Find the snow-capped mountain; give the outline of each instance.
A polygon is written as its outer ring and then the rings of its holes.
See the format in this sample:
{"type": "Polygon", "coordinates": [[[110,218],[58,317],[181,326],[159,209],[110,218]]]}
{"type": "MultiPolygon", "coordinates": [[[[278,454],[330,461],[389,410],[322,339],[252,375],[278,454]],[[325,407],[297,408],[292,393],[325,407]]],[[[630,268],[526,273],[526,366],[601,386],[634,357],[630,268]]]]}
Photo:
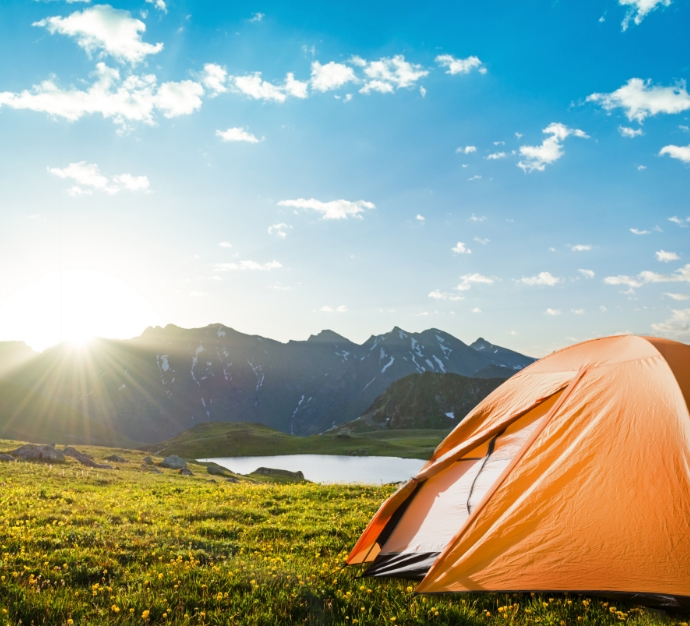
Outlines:
{"type": "Polygon", "coordinates": [[[301,435],[322,432],[334,426],[357,418],[391,383],[412,373],[433,372],[483,376],[482,371],[492,367],[507,376],[535,360],[479,339],[471,346],[442,331],[430,329],[420,333],[409,333],[397,327],[387,333],[371,337],[361,346],[327,329],[305,341],[280,342],[239,332],[219,324],[197,329],[184,329],[172,325],[147,329],[141,336],[127,341],[97,340],[80,352],[60,345],[34,357],[4,377],[76,408],[136,441],[153,442],[168,438],[203,421],[259,422],[288,433],[301,435]]]}

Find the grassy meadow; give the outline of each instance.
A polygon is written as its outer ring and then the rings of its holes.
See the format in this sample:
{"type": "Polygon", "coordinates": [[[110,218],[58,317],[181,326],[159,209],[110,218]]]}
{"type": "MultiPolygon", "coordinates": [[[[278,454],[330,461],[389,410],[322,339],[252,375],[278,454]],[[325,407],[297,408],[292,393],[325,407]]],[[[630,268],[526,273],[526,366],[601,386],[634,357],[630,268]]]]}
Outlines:
{"type": "MultiPolygon", "coordinates": [[[[186,477],[168,469],[158,473],[142,467],[143,452],[82,447],[99,460],[114,452],[130,460],[115,470],[87,469],[69,458],[66,464],[0,463],[0,625],[57,624],[252,624],[354,625],[491,624],[672,624],[683,623],[680,618],[579,596],[498,594],[435,597],[415,596],[408,581],[360,579],[361,568],[342,567],[344,557],[382,501],[394,490],[393,486],[282,484],[244,480],[234,483],[207,474],[201,465],[189,464],[195,475],[186,477]]],[[[11,442],[0,442],[0,452],[17,446],[11,442]]]]}

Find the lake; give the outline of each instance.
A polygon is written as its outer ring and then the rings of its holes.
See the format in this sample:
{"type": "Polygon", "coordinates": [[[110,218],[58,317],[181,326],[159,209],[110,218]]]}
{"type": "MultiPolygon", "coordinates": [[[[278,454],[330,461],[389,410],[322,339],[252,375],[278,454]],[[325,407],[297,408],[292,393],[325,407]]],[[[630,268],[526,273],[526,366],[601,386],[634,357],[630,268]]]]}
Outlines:
{"type": "Polygon", "coordinates": [[[307,480],[319,483],[363,483],[376,484],[406,481],[418,473],[425,461],[417,459],[406,459],[394,457],[367,457],[305,454],[303,455],[289,455],[242,457],[233,457],[197,459],[201,462],[213,462],[236,473],[249,474],[261,467],[293,471],[302,471],[307,480]]]}

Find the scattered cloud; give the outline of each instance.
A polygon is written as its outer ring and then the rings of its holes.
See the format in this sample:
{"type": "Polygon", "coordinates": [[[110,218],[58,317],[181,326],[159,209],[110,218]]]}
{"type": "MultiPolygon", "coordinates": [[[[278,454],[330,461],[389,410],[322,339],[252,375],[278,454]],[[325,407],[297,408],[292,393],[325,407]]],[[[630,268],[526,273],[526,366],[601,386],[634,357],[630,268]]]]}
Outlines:
{"type": "Polygon", "coordinates": [[[476,313],[482,313],[482,310],[480,308],[476,307],[471,310],[471,312],[476,313]]]}
{"type": "Polygon", "coordinates": [[[292,229],[292,226],[284,223],[280,223],[269,226],[268,231],[269,236],[274,234],[283,239],[287,238],[287,230],[292,229]]]}
{"type": "Polygon", "coordinates": [[[667,262],[679,260],[680,258],[678,254],[674,252],[669,252],[662,250],[660,250],[655,253],[658,261],[663,262],[667,262]]]}
{"type": "Polygon", "coordinates": [[[467,154],[476,152],[476,147],[472,145],[470,145],[463,147],[459,147],[456,149],[456,153],[462,153],[467,154]]]}
{"type": "Polygon", "coordinates": [[[475,237],[474,240],[475,241],[483,245],[485,245],[489,243],[490,241],[491,240],[487,238],[483,238],[475,237]]]}
{"type": "Polygon", "coordinates": [[[300,198],[295,200],[288,200],[280,201],[277,205],[303,209],[307,209],[316,211],[322,214],[322,219],[346,219],[352,216],[361,220],[365,210],[376,208],[373,203],[362,200],[354,201],[350,201],[342,199],[326,202],[320,201],[313,198],[309,199],[300,198]]]}
{"type": "Polygon", "coordinates": [[[147,55],[159,53],[163,48],[163,43],[151,44],[142,41],[141,37],[147,28],[142,21],[132,17],[129,11],[115,9],[109,5],[103,4],[75,12],[66,17],[50,17],[34,23],[33,26],[44,27],[52,34],[59,33],[75,38],[78,45],[84,49],[90,57],[95,54],[109,55],[121,62],[127,62],[134,65],[144,60],[147,55]]]}
{"type": "Polygon", "coordinates": [[[352,68],[346,65],[334,62],[330,62],[322,66],[318,61],[313,61],[311,67],[311,79],[310,81],[312,89],[322,92],[337,89],[350,82],[359,82],[352,68]]]}
{"type": "MultiPolygon", "coordinates": [[[[165,0],[146,0],[146,3],[153,4],[155,8],[163,12],[163,13],[167,13],[167,8],[165,0]]],[[[77,0],[82,1],[88,2],[91,0],[77,0]]],[[[66,1],[70,2],[70,0],[66,1]]]]}
{"type": "Polygon", "coordinates": [[[251,133],[245,131],[243,127],[234,127],[228,129],[225,131],[217,130],[215,134],[216,136],[220,137],[223,142],[241,142],[258,143],[259,139],[251,133]]]}
{"type": "Polygon", "coordinates": [[[469,178],[468,177],[468,181],[471,181],[483,179],[481,175],[475,175],[469,178]]]}
{"type": "Polygon", "coordinates": [[[660,113],[671,114],[676,114],[690,109],[690,97],[683,81],[672,87],[653,86],[650,79],[632,78],[624,85],[612,93],[594,93],[587,97],[586,101],[598,103],[608,112],[618,108],[624,109],[627,118],[642,123],[646,117],[656,115],[660,113]]]}
{"type": "Polygon", "coordinates": [[[261,22],[265,16],[265,14],[260,12],[258,12],[254,14],[253,15],[249,20],[250,23],[254,23],[261,22]]]}
{"type": "Polygon", "coordinates": [[[476,216],[474,213],[470,216],[469,221],[474,222],[483,222],[487,220],[486,216],[476,216]]]}
{"type": "Polygon", "coordinates": [[[534,171],[543,171],[547,165],[552,163],[559,159],[563,156],[563,143],[566,138],[571,135],[583,138],[589,138],[582,130],[569,128],[560,123],[552,123],[542,131],[549,136],[538,146],[521,146],[519,151],[524,159],[518,162],[518,166],[527,173],[534,171]]]}
{"type": "Polygon", "coordinates": [[[478,273],[474,273],[472,274],[467,274],[460,277],[461,282],[459,284],[455,289],[459,291],[465,291],[470,289],[473,284],[485,284],[490,285],[494,283],[495,279],[490,277],[484,276],[478,273]]]}
{"type": "Polygon", "coordinates": [[[646,235],[651,234],[651,231],[646,230],[642,230],[634,228],[630,228],[630,232],[636,235],[646,235]]]}
{"type": "Polygon", "coordinates": [[[374,91],[381,93],[391,93],[399,89],[412,87],[420,79],[427,76],[429,72],[420,65],[405,61],[403,54],[388,58],[382,58],[377,61],[367,62],[357,58],[358,63],[364,62],[363,70],[367,78],[364,86],[360,89],[361,93],[368,94],[374,91]]]}
{"type": "Polygon", "coordinates": [[[663,294],[663,295],[672,299],[672,300],[679,301],[683,301],[690,300],[690,295],[686,294],[672,293],[667,292],[663,294]]]}
{"type": "Polygon", "coordinates": [[[618,0],[619,5],[629,7],[623,20],[622,25],[622,30],[626,32],[631,20],[638,26],[648,14],[660,6],[669,6],[672,0],[618,0]]]}
{"type": "Polygon", "coordinates": [[[167,82],[157,86],[155,75],[130,75],[122,79],[118,70],[111,68],[101,62],[96,65],[93,83],[85,90],[72,88],[61,89],[51,78],[20,93],[0,92],[0,106],[46,113],[53,116],[75,121],[85,115],[98,114],[124,127],[127,122],[139,121],[153,125],[155,111],[160,111],[168,118],[192,113],[201,107],[204,90],[201,84],[190,80],[167,82]]]}
{"type": "Polygon", "coordinates": [[[427,92],[427,90],[422,86],[420,86],[419,90],[420,94],[422,97],[423,98],[426,96],[427,92]]]}
{"type": "Polygon", "coordinates": [[[687,227],[690,223],[690,217],[684,218],[680,218],[676,216],[667,219],[672,222],[676,224],[681,227],[687,227]]]}
{"type": "Polygon", "coordinates": [[[561,282],[561,278],[552,276],[549,272],[543,272],[531,277],[524,277],[518,281],[524,284],[532,286],[537,285],[553,286],[561,282]]]}
{"type": "Polygon", "coordinates": [[[225,248],[231,248],[232,246],[233,245],[229,242],[225,241],[219,243],[219,246],[225,248]]]}
{"type": "Polygon", "coordinates": [[[425,217],[420,214],[417,214],[415,219],[423,223],[425,222],[425,217]]]}
{"type": "Polygon", "coordinates": [[[488,161],[489,160],[496,160],[501,159],[506,157],[508,155],[504,152],[499,152],[490,154],[486,157],[488,161]]]}
{"type": "Polygon", "coordinates": [[[561,315],[561,310],[551,308],[547,308],[548,309],[544,312],[548,315],[555,316],[561,315]]]}
{"type": "Polygon", "coordinates": [[[437,300],[446,300],[455,301],[462,300],[463,296],[458,295],[446,292],[442,292],[439,290],[434,290],[428,294],[428,297],[437,300]]]}
{"type": "Polygon", "coordinates": [[[585,313],[585,310],[583,309],[571,309],[572,314],[581,315],[585,313]]]}
{"type": "Polygon", "coordinates": [[[647,166],[643,165],[638,165],[637,167],[638,171],[642,171],[647,169],[647,166]]]}
{"type": "Polygon", "coordinates": [[[202,84],[210,93],[212,97],[220,93],[228,92],[227,91],[226,83],[228,75],[226,69],[219,65],[212,63],[204,64],[204,68],[200,78],[202,84]]]}
{"type": "Polygon", "coordinates": [[[659,155],[668,155],[672,158],[680,160],[685,163],[690,163],[690,145],[686,146],[667,145],[660,150],[659,155]]]}
{"type": "Polygon", "coordinates": [[[568,244],[567,247],[568,247],[573,251],[578,252],[591,251],[592,247],[591,245],[587,245],[579,244],[574,245],[568,244]]]}
{"type": "Polygon", "coordinates": [[[634,129],[629,127],[619,126],[618,130],[622,137],[632,138],[643,135],[644,133],[642,129],[634,129]]]}
{"type": "Polygon", "coordinates": [[[83,161],[69,164],[66,168],[48,168],[49,172],[63,179],[71,179],[78,184],[68,190],[69,195],[75,196],[82,195],[90,195],[93,190],[103,191],[110,194],[115,194],[122,190],[133,191],[147,191],[151,184],[146,176],[134,176],[128,173],[111,176],[104,175],[96,164],[90,164],[83,161]]]}
{"type": "Polygon", "coordinates": [[[676,336],[682,336],[690,334],[690,309],[686,309],[682,310],[672,310],[672,316],[664,322],[652,324],[652,328],[657,332],[667,335],[676,336]]]}
{"type": "Polygon", "coordinates": [[[578,272],[587,279],[591,279],[595,277],[595,272],[591,270],[587,269],[578,269],[578,272]]]}
{"type": "Polygon", "coordinates": [[[282,85],[275,85],[261,78],[261,72],[255,72],[242,76],[229,76],[228,80],[234,91],[241,93],[253,99],[279,103],[283,103],[290,96],[296,97],[302,99],[306,98],[308,94],[307,88],[309,83],[296,80],[293,73],[287,73],[285,81],[282,85]]]}
{"type": "Polygon", "coordinates": [[[485,74],[487,70],[479,58],[475,56],[470,56],[464,59],[455,58],[449,54],[445,54],[443,55],[438,55],[435,59],[435,61],[439,66],[447,68],[446,73],[451,75],[460,74],[469,74],[473,69],[477,69],[480,73],[485,74]]]}
{"type": "Polygon", "coordinates": [[[343,313],[347,311],[347,307],[345,305],[341,305],[337,307],[334,309],[333,307],[326,305],[317,310],[320,312],[331,313],[335,312],[339,313],[343,313]]]}
{"type": "Polygon", "coordinates": [[[277,269],[282,268],[282,264],[274,260],[274,261],[267,262],[262,264],[251,260],[242,260],[244,261],[225,263],[219,263],[215,265],[215,272],[221,272],[242,270],[263,271],[269,271],[273,269],[277,269]]]}
{"type": "Polygon", "coordinates": [[[471,250],[467,248],[463,242],[457,242],[457,244],[451,249],[453,253],[458,254],[471,254],[471,250]]]}
{"type": "Polygon", "coordinates": [[[643,271],[636,277],[624,275],[605,277],[604,282],[610,285],[626,285],[632,289],[641,287],[645,284],[654,283],[679,282],[686,282],[690,283],[690,264],[686,264],[685,266],[670,274],[662,274],[650,271],[643,271]]]}

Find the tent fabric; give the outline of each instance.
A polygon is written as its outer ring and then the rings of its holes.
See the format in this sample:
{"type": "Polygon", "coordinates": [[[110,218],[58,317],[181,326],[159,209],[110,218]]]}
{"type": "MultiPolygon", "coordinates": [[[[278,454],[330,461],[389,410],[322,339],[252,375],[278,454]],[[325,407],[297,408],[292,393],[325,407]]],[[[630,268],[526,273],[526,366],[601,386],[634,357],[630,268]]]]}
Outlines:
{"type": "Polygon", "coordinates": [[[690,412],[690,346],[656,338],[621,336],[582,343],[552,354],[518,373],[477,406],[437,449],[423,469],[380,508],[351,553],[348,563],[371,563],[369,575],[420,578],[418,593],[489,591],[569,591],[635,598],[636,602],[659,606],[690,607],[690,412]]]}

